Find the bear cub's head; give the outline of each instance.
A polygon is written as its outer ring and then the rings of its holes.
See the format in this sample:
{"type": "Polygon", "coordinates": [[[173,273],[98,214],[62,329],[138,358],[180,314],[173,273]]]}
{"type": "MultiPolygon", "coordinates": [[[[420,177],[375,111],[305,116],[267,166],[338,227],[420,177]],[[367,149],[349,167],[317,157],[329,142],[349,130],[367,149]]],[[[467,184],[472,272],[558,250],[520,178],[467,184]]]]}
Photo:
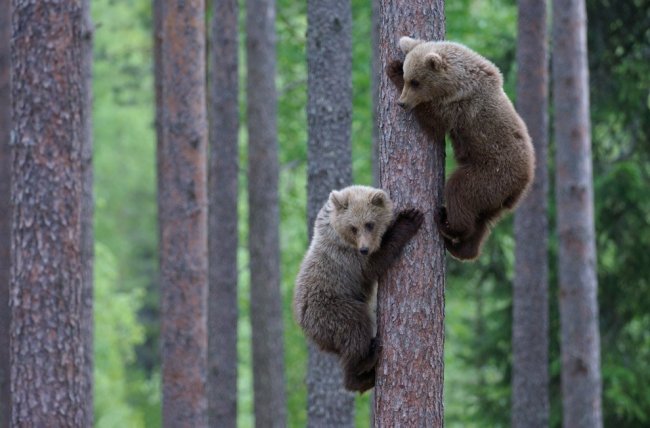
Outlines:
{"type": "Polygon", "coordinates": [[[393,204],[385,191],[367,186],[350,186],[338,191],[331,191],[329,199],[333,209],[330,215],[330,221],[332,226],[344,242],[355,248],[363,255],[370,255],[380,247],[382,237],[393,218],[393,204]]]}

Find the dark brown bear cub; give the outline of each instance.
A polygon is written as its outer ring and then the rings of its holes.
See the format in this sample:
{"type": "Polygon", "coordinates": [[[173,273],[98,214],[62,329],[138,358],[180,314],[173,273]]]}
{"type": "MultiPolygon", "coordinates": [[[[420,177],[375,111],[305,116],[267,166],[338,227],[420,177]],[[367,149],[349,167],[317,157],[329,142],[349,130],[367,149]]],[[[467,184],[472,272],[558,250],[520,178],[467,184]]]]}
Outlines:
{"type": "Polygon", "coordinates": [[[293,305],[295,317],[308,338],[325,351],[338,354],[343,368],[345,386],[348,390],[363,392],[373,387],[375,383],[375,367],[378,357],[379,347],[375,338],[376,332],[375,308],[377,279],[395,262],[403,248],[419,229],[423,221],[422,213],[414,209],[403,210],[394,216],[392,203],[387,194],[382,190],[364,186],[352,186],[331,193],[329,199],[320,211],[315,222],[312,240],[297,277],[293,305]]]}
{"type": "Polygon", "coordinates": [[[502,75],[494,64],[463,45],[451,42],[429,42],[402,37],[398,43],[406,56],[404,62],[395,61],[388,66],[387,74],[402,93],[397,104],[407,109],[413,109],[421,126],[444,131],[450,135],[458,167],[448,179],[445,188],[445,206],[436,211],[436,222],[449,252],[458,259],[469,260],[477,258],[484,240],[489,233],[490,226],[497,221],[505,211],[513,209],[529,187],[534,175],[534,152],[526,126],[503,90],[502,75]]]}

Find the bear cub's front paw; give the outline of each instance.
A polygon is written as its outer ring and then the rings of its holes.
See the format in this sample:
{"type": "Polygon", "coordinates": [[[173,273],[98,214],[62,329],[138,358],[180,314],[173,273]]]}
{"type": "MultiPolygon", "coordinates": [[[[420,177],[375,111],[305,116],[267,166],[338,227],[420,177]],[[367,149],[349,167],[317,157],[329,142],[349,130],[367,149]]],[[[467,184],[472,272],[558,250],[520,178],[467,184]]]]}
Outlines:
{"type": "Polygon", "coordinates": [[[424,214],[416,208],[408,208],[399,212],[395,221],[395,229],[402,235],[409,239],[417,233],[424,221],[424,214]]]}
{"type": "Polygon", "coordinates": [[[459,237],[451,229],[448,219],[447,214],[446,207],[441,206],[436,209],[434,217],[435,221],[440,233],[446,238],[455,242],[459,240],[459,237]]]}
{"type": "Polygon", "coordinates": [[[399,60],[394,60],[388,64],[386,68],[386,72],[390,80],[401,90],[404,84],[403,71],[403,62],[399,60]]]}

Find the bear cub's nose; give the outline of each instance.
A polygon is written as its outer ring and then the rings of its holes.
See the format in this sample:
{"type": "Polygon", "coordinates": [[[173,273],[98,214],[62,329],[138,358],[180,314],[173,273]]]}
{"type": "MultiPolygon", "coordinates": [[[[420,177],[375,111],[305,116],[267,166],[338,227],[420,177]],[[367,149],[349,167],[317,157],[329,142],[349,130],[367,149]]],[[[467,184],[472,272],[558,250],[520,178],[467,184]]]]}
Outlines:
{"type": "Polygon", "coordinates": [[[359,250],[362,255],[367,255],[369,252],[369,248],[367,247],[361,247],[363,248],[359,248],[361,249],[359,250]]]}

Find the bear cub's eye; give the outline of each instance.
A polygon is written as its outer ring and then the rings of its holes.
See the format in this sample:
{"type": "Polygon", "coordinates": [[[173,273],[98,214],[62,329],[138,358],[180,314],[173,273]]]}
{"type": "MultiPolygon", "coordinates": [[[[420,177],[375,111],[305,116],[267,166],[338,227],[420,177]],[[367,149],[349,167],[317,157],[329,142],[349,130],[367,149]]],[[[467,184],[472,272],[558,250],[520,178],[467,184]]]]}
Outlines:
{"type": "Polygon", "coordinates": [[[352,233],[352,234],[356,235],[358,231],[358,229],[356,227],[352,226],[351,225],[350,230],[352,233]]]}
{"type": "Polygon", "coordinates": [[[416,88],[418,88],[420,84],[420,82],[416,80],[411,80],[410,83],[411,87],[416,88]]]}
{"type": "Polygon", "coordinates": [[[371,231],[374,229],[374,223],[372,223],[368,222],[370,223],[365,223],[364,228],[365,226],[366,230],[371,231]]]}

